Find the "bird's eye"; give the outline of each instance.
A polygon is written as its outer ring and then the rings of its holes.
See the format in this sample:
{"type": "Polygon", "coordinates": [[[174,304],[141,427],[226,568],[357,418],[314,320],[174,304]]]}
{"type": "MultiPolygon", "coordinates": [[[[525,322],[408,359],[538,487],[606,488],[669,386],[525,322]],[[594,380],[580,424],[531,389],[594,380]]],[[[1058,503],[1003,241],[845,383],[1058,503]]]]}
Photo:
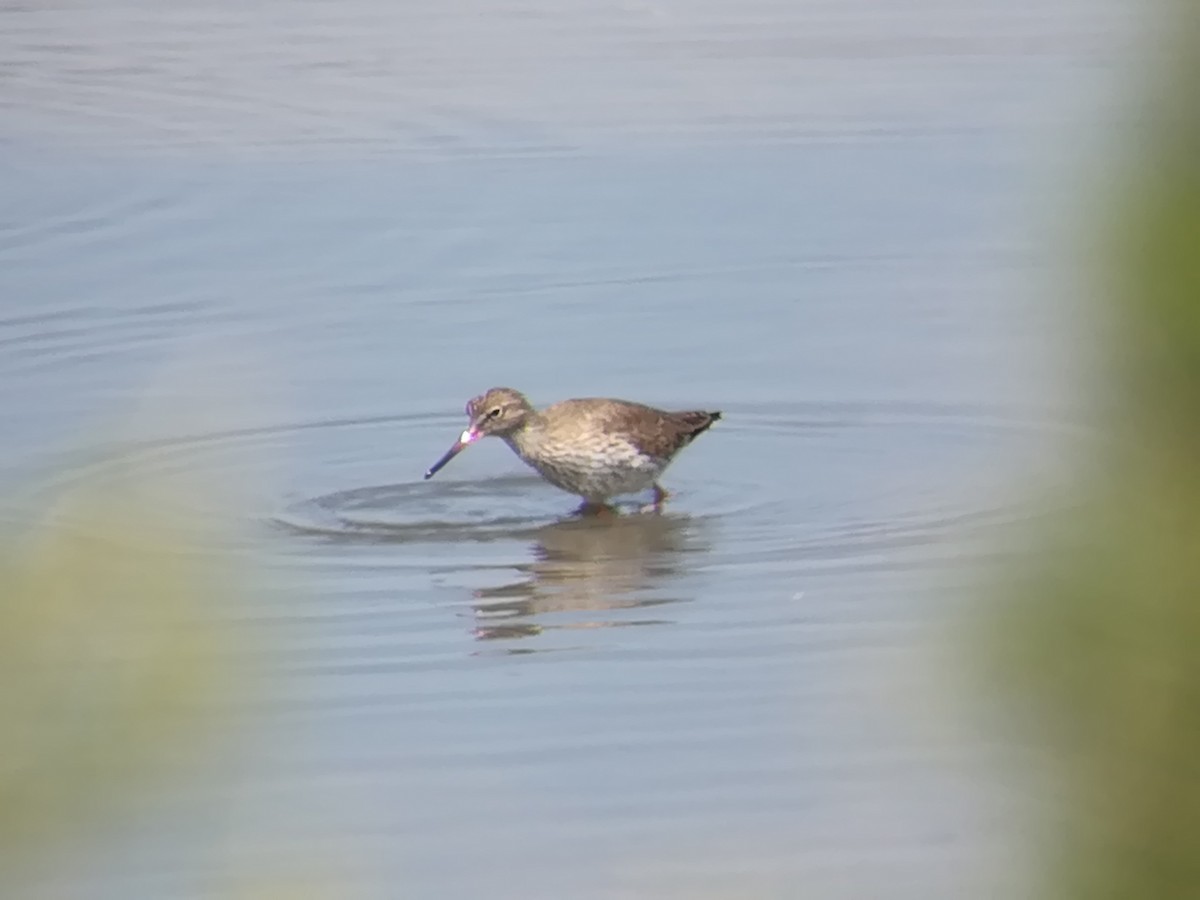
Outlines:
{"type": "Polygon", "coordinates": [[[499,406],[489,411],[488,418],[498,418],[501,414],[502,410],[499,406]]]}

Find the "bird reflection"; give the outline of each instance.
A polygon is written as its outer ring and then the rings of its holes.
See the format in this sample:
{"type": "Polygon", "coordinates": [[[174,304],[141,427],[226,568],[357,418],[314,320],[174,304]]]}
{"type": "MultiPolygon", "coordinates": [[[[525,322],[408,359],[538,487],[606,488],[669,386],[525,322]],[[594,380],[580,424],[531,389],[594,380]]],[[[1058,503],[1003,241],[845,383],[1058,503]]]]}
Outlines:
{"type": "Polygon", "coordinates": [[[546,627],[583,628],[641,624],[663,624],[666,620],[654,616],[622,619],[584,620],[574,616],[552,626],[536,620],[546,614],[645,608],[676,602],[679,598],[664,597],[655,591],[684,569],[685,554],[698,549],[689,518],[650,512],[622,514],[606,507],[599,512],[581,510],[571,517],[537,529],[531,536],[534,561],[517,567],[525,576],[519,581],[475,592],[476,637],[482,640],[527,637],[541,633],[546,627]]]}

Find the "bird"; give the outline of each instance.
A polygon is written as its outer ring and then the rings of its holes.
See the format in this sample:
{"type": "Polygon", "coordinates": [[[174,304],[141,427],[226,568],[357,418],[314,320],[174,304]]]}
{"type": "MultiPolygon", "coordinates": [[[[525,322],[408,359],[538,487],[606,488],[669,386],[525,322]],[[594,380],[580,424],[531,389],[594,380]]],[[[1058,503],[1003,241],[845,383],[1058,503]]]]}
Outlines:
{"type": "Polygon", "coordinates": [[[485,436],[498,436],[525,462],[553,486],[582,498],[584,508],[604,507],[611,498],[652,488],[654,509],[660,508],[669,495],[657,482],[679,452],[722,417],[722,412],[694,410],[672,412],[635,402],[599,397],[568,399],[538,411],[522,393],[509,387],[494,387],[466,403],[467,427],[444,455],[425,472],[425,480],[431,478],[464,449],[485,436]]]}

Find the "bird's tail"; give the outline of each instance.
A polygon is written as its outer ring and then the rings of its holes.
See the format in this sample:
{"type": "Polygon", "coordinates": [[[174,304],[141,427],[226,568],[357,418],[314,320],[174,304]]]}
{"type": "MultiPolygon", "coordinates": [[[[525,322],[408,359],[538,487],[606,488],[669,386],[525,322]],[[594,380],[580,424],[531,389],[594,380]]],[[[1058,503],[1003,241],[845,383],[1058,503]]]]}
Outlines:
{"type": "Polygon", "coordinates": [[[686,411],[676,415],[683,425],[685,432],[691,440],[705,431],[723,416],[720,411],[686,411]]]}

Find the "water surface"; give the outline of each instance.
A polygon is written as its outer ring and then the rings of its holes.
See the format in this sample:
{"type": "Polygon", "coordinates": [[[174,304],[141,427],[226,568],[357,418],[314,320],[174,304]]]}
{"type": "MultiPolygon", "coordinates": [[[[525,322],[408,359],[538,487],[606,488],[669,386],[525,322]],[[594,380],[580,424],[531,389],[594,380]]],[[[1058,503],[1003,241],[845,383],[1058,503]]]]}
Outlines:
{"type": "MultiPolygon", "coordinates": [[[[202,779],[81,848],[75,864],[44,875],[47,897],[218,896],[230,879],[332,873],[341,895],[471,897],[795,896],[956,897],[976,895],[1008,845],[993,794],[965,743],[929,724],[944,701],[930,693],[917,649],[928,628],[968,602],[961,554],[979,533],[1020,519],[1011,489],[1070,429],[1063,329],[1045,299],[1049,258],[1039,216],[1061,196],[1048,189],[1116,57],[1117,13],[1088,4],[824,2],[511,4],[212,3],[0,6],[0,405],[6,424],[0,466],[8,519],[24,523],[53,492],[89,477],[213,478],[228,490],[246,530],[226,539],[261,568],[263,590],[236,608],[215,607],[262,638],[251,667],[273,687],[230,726],[230,751],[202,779]],[[504,383],[543,403],[588,394],[724,410],[724,418],[669,469],[667,510],[600,521],[574,516],[575,500],[539,481],[498,441],[476,445],[429,483],[420,477],[460,430],[465,399],[504,383]]],[[[201,499],[186,515],[216,515],[201,499]]]]}

